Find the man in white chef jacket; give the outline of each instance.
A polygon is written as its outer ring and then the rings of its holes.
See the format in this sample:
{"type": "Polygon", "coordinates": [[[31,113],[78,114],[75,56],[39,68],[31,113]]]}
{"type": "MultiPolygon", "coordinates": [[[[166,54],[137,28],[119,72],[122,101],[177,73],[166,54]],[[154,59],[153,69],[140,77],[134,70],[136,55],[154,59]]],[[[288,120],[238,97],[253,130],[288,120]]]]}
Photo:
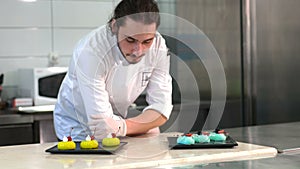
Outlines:
{"type": "Polygon", "coordinates": [[[172,109],[172,80],[169,74],[170,58],[165,42],[162,36],[156,31],[160,23],[159,10],[154,0],[123,0],[117,6],[111,19],[107,24],[96,29],[80,40],[75,49],[70,63],[68,72],[63,81],[59,92],[58,99],[54,112],[54,121],[57,137],[62,140],[64,136],[70,136],[76,141],[84,140],[87,135],[93,135],[99,140],[105,137],[110,133],[115,133],[119,136],[126,136],[142,134],[149,132],[157,131],[159,126],[163,125],[169,117],[172,109]],[[137,117],[127,118],[127,109],[145,89],[146,95],[146,100],[149,105],[137,117]]]}

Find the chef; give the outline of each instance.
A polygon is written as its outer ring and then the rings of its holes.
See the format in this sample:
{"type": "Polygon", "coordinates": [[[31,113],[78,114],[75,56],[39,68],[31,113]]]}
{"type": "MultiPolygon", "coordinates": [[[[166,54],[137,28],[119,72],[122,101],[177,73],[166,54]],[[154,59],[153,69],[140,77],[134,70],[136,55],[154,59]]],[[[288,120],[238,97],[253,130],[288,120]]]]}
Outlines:
{"type": "Polygon", "coordinates": [[[70,63],[68,72],[65,77],[59,90],[58,99],[54,112],[54,121],[55,129],[58,139],[62,140],[64,136],[71,136],[76,141],[84,140],[87,135],[92,135],[99,140],[105,137],[110,133],[115,133],[119,136],[128,136],[142,134],[149,132],[159,132],[158,127],[164,124],[169,117],[173,106],[171,101],[172,89],[172,80],[169,74],[170,58],[164,39],[157,31],[160,21],[158,6],[154,0],[122,0],[115,9],[112,17],[108,23],[96,29],[80,40],[73,52],[73,56],[70,63]],[[142,92],[146,92],[146,100],[148,105],[137,117],[127,118],[128,108],[142,92]]]}

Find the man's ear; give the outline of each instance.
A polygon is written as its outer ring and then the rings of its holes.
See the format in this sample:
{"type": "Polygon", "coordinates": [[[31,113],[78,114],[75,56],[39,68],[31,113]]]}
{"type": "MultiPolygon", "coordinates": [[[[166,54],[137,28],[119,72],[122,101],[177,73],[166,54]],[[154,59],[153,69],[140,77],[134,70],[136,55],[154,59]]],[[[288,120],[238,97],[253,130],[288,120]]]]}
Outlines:
{"type": "Polygon", "coordinates": [[[117,33],[118,29],[118,27],[115,19],[114,18],[111,22],[111,26],[110,24],[111,28],[111,30],[113,34],[117,33]]]}

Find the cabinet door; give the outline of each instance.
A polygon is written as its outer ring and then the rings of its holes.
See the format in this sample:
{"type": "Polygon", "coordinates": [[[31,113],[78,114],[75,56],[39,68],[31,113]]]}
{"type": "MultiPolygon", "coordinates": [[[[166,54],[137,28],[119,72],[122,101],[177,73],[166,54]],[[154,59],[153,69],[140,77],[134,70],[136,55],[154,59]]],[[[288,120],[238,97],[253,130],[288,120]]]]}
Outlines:
{"type": "Polygon", "coordinates": [[[6,125],[0,126],[0,133],[1,137],[0,142],[0,146],[10,145],[23,144],[33,143],[33,128],[32,124],[20,124],[16,125],[6,125]]]}

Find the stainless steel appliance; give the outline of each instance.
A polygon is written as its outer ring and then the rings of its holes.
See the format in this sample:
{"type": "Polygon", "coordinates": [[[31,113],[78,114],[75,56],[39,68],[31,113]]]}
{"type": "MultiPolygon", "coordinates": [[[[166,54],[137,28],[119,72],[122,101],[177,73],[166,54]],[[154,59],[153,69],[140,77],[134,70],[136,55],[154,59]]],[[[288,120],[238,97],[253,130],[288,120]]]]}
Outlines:
{"type": "Polygon", "coordinates": [[[1,97],[2,89],[2,85],[4,77],[4,75],[2,73],[0,76],[0,103],[1,101],[1,97]]]}
{"type": "Polygon", "coordinates": [[[300,121],[300,114],[298,113],[300,106],[299,102],[300,92],[298,88],[300,85],[299,75],[300,69],[299,65],[300,61],[300,50],[299,46],[300,28],[299,16],[300,0],[243,0],[243,13],[244,17],[243,22],[244,27],[243,36],[244,52],[243,59],[245,83],[245,108],[244,113],[247,119],[247,124],[261,124],[278,123],[296,121],[300,121]]]}
{"type": "MultiPolygon", "coordinates": [[[[165,1],[159,1],[162,12],[173,14],[189,21],[202,30],[216,48],[224,67],[227,83],[227,100],[222,118],[219,127],[231,127],[296,121],[300,121],[300,115],[298,112],[300,105],[298,99],[300,92],[298,88],[300,81],[298,77],[300,58],[300,50],[298,42],[300,34],[299,10],[300,5],[300,1],[296,0],[195,0],[179,1],[167,0],[165,1]]],[[[195,59],[194,54],[190,49],[179,41],[166,37],[168,44],[175,54],[181,56],[184,63],[190,67],[194,75],[198,85],[202,103],[199,109],[197,120],[192,129],[201,129],[208,111],[211,97],[211,85],[205,68],[199,60],[195,59]]],[[[182,70],[181,65],[176,60],[172,60],[171,69],[174,73],[175,78],[185,78],[186,74],[182,70]]],[[[169,21],[162,21],[167,22],[169,26],[160,29],[169,29],[175,32],[184,32],[181,27],[169,21]]],[[[180,102],[180,92],[193,93],[192,87],[189,91],[181,91],[174,87],[175,101],[180,102]]],[[[194,120],[192,116],[190,119],[181,122],[177,125],[183,125],[194,120]]],[[[175,116],[181,110],[177,107],[174,111],[175,116]]],[[[189,37],[197,36],[193,32],[189,32],[189,37]]],[[[190,86],[190,81],[186,80],[184,85],[190,86]]]]}
{"type": "MultiPolygon", "coordinates": [[[[227,93],[227,100],[225,106],[224,113],[220,122],[219,127],[234,127],[244,125],[242,109],[242,59],[241,55],[242,51],[241,46],[241,2],[238,0],[197,0],[179,1],[164,1],[160,2],[162,12],[171,13],[189,22],[199,28],[205,34],[199,36],[197,33],[186,30],[184,26],[177,25],[177,22],[173,23],[168,23],[168,26],[160,29],[172,30],[189,41],[193,41],[196,38],[203,38],[200,36],[207,36],[215,48],[223,65],[226,77],[227,93]]],[[[172,115],[177,117],[171,117],[171,121],[175,119],[179,129],[188,124],[196,121],[192,127],[192,130],[201,130],[205,122],[211,103],[212,91],[208,72],[203,63],[196,55],[187,44],[172,38],[166,37],[167,43],[173,53],[178,56],[183,63],[179,63],[178,60],[171,57],[171,71],[175,79],[183,81],[181,85],[185,86],[184,92],[178,88],[174,88],[174,99],[175,103],[174,110],[172,115]],[[193,116],[189,116],[189,112],[193,110],[188,109],[182,113],[182,107],[176,105],[177,102],[187,102],[191,103],[196,100],[192,96],[195,91],[191,84],[191,80],[186,77],[188,76],[184,70],[184,66],[189,67],[197,83],[200,97],[200,105],[198,111],[197,119],[193,116]],[[188,93],[186,98],[181,97],[183,92],[188,93]],[[179,113],[184,115],[177,119],[179,113]],[[179,96],[181,100],[177,100],[179,96]]],[[[206,50],[205,46],[195,46],[197,47],[206,50]]],[[[191,105],[184,105],[184,108],[191,105]]],[[[192,44],[194,46],[199,44],[192,44]]],[[[171,22],[167,20],[166,22],[171,22]]]]}

